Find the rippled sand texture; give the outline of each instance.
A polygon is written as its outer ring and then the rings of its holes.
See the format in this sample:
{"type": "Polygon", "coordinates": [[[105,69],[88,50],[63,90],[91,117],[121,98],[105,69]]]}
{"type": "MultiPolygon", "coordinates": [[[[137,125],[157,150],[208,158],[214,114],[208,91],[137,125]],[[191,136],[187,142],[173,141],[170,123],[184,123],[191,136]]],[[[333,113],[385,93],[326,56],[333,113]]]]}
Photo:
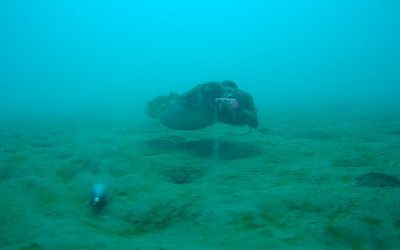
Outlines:
{"type": "Polygon", "coordinates": [[[185,132],[168,130],[152,120],[134,121],[80,117],[27,119],[23,121],[11,120],[1,125],[0,142],[0,249],[269,249],[396,249],[400,244],[400,212],[399,207],[400,187],[400,115],[371,115],[306,112],[277,112],[261,116],[261,127],[246,136],[247,129],[219,125],[199,131],[185,132]],[[107,205],[98,213],[94,213],[87,202],[91,186],[99,182],[106,184],[110,195],[107,205]]]}

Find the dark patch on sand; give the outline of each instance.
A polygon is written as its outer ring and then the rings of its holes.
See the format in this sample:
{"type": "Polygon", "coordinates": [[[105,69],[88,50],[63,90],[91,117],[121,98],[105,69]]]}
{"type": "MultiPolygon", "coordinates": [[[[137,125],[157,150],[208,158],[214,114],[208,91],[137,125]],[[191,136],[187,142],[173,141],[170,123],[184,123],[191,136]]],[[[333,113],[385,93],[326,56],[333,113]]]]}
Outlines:
{"type": "Polygon", "coordinates": [[[190,166],[178,166],[174,167],[170,167],[161,171],[161,174],[165,177],[167,181],[176,184],[186,184],[191,183],[199,179],[204,176],[205,172],[206,171],[202,168],[198,168],[190,166]]]}
{"type": "Polygon", "coordinates": [[[332,161],[332,165],[336,167],[356,167],[354,168],[363,167],[368,167],[376,164],[376,160],[374,159],[374,155],[368,153],[364,153],[356,154],[357,153],[351,154],[349,153],[347,154],[335,157],[332,161]]]}
{"type": "Polygon", "coordinates": [[[397,177],[383,173],[375,172],[371,172],[358,176],[356,179],[356,186],[369,187],[381,188],[388,187],[400,187],[400,181],[397,177]]]}
{"type": "Polygon", "coordinates": [[[196,216],[196,213],[191,202],[162,202],[151,205],[153,206],[140,209],[140,208],[133,209],[127,212],[122,218],[126,224],[125,226],[118,229],[116,233],[122,236],[130,237],[133,235],[138,235],[147,233],[158,232],[167,228],[175,224],[181,223],[187,220],[196,216]]]}
{"type": "Polygon", "coordinates": [[[20,248],[20,250],[39,250],[44,249],[37,243],[32,243],[30,244],[29,244],[20,248]]]}

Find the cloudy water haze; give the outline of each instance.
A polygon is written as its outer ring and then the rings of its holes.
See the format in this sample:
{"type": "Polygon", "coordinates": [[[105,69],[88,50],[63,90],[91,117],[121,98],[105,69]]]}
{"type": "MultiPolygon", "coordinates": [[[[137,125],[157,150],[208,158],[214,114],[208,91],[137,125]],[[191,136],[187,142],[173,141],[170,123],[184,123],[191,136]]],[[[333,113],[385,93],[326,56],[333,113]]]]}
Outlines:
{"type": "Polygon", "coordinates": [[[212,80],[219,81],[227,79],[236,81],[241,88],[253,94],[258,107],[267,112],[270,105],[284,105],[293,106],[309,103],[317,105],[325,103],[341,104],[345,102],[360,105],[395,103],[399,96],[400,20],[398,15],[400,8],[398,1],[335,1],[126,1],[101,1],[2,1],[0,5],[0,89],[1,112],[13,113],[70,112],[84,110],[94,112],[106,110],[127,115],[143,110],[146,102],[154,96],[172,91],[184,92],[196,84],[212,80]]]}

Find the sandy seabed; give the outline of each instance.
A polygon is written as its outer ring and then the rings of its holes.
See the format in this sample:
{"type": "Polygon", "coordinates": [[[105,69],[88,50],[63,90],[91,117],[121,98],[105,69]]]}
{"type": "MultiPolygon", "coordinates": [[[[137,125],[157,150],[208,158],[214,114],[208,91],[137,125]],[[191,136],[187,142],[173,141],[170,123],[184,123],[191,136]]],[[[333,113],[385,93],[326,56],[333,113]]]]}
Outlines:
{"type": "Polygon", "coordinates": [[[11,119],[1,124],[0,141],[0,249],[253,249],[400,249],[400,115],[376,114],[371,115],[337,112],[277,112],[260,115],[260,128],[248,134],[246,128],[220,124],[198,131],[175,131],[164,128],[153,120],[130,121],[101,117],[74,116],[64,117],[32,117],[24,119],[11,119]],[[109,201],[102,210],[94,213],[89,204],[89,193],[92,185],[101,182],[108,186],[109,201]]]}

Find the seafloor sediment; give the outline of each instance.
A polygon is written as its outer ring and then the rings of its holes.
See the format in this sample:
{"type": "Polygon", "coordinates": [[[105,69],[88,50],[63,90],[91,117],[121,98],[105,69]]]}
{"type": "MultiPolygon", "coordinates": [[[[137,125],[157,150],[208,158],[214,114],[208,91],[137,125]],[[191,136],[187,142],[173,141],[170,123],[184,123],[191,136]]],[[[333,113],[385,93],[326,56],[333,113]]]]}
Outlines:
{"type": "Polygon", "coordinates": [[[63,118],[45,117],[20,120],[9,120],[0,126],[0,249],[7,249],[396,249],[400,244],[400,153],[400,115],[365,115],[337,112],[278,112],[260,115],[261,127],[246,135],[246,129],[220,125],[197,131],[175,131],[163,128],[154,120],[131,121],[102,118],[74,117],[63,118]],[[90,208],[88,197],[91,186],[99,181],[108,186],[109,202],[97,214],[90,208]]]}

